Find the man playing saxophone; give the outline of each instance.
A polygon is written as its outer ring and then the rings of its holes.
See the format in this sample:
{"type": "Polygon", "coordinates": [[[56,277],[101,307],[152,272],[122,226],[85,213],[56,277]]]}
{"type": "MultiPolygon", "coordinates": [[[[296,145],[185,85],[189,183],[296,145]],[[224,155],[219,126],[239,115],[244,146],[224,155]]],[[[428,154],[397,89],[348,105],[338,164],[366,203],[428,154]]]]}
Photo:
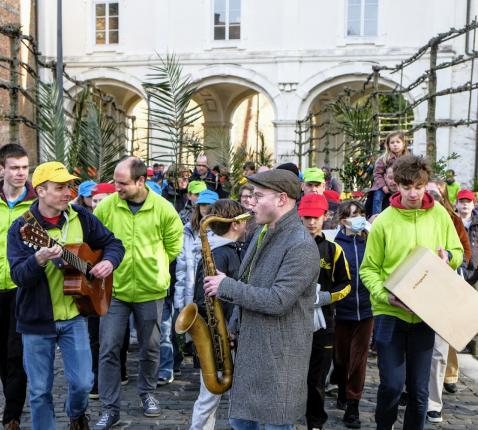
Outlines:
{"type": "Polygon", "coordinates": [[[254,188],[252,210],[258,224],[264,226],[257,230],[243,260],[236,280],[222,273],[204,278],[205,294],[241,306],[242,315],[230,399],[230,423],[235,430],[250,429],[259,429],[260,424],[265,424],[266,429],[292,430],[295,422],[304,415],[306,407],[306,380],[312,341],[315,288],[319,273],[319,253],[317,247],[297,215],[296,200],[300,194],[300,184],[296,175],[289,171],[276,169],[256,174],[248,178],[254,188]]]}

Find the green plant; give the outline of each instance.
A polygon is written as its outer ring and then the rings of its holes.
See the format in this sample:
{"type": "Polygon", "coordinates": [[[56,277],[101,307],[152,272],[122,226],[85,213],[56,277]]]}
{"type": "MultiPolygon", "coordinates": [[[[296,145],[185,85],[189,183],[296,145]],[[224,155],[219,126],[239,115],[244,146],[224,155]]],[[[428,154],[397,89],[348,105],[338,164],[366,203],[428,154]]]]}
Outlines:
{"type": "Polygon", "coordinates": [[[101,107],[95,103],[90,92],[86,88],[77,95],[75,106],[68,120],[66,120],[65,110],[61,104],[56,83],[40,83],[38,97],[39,101],[38,118],[38,126],[41,138],[40,155],[40,162],[56,160],[65,164],[69,170],[80,176],[82,180],[91,179],[104,182],[112,179],[115,165],[125,152],[124,142],[116,134],[117,125],[114,120],[106,115],[101,107]]]}
{"type": "Polygon", "coordinates": [[[359,102],[353,103],[343,99],[340,99],[331,105],[335,118],[336,128],[344,134],[344,163],[339,172],[340,177],[344,184],[344,190],[349,191],[360,189],[361,190],[370,187],[373,179],[373,164],[377,151],[373,144],[373,138],[374,134],[372,117],[373,117],[370,105],[363,105],[359,102]]]}
{"type": "Polygon", "coordinates": [[[436,161],[432,161],[432,169],[435,176],[443,180],[447,179],[446,178],[446,172],[449,168],[448,165],[449,161],[455,160],[461,157],[460,156],[460,155],[454,152],[453,153],[445,157],[445,156],[442,157],[436,161]]]}
{"type": "Polygon", "coordinates": [[[65,164],[67,163],[66,157],[68,142],[64,111],[58,89],[57,83],[49,83],[39,82],[38,91],[37,125],[40,131],[41,140],[40,151],[40,162],[52,161],[53,160],[59,161],[65,164]]]}
{"type": "MultiPolygon", "coordinates": [[[[148,74],[148,82],[144,82],[143,86],[148,96],[149,104],[150,131],[152,135],[150,139],[151,146],[165,149],[171,154],[168,161],[180,164],[188,153],[195,150],[190,144],[185,132],[185,128],[192,125],[202,115],[201,106],[189,107],[193,96],[197,91],[197,87],[193,85],[189,76],[184,77],[182,68],[177,57],[173,54],[167,54],[165,59],[158,55],[159,65],[150,67],[151,73],[148,74]]],[[[198,143],[194,139],[194,144],[198,143]]]]}

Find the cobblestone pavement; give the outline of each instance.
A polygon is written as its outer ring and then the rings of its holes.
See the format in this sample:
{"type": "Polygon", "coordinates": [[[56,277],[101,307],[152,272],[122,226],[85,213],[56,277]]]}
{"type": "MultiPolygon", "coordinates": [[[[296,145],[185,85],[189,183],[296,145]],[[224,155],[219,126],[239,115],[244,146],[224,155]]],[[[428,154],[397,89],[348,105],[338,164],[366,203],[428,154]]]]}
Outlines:
{"type": "MultiPolygon", "coordinates": [[[[149,430],[166,429],[172,430],[188,429],[193,404],[197,395],[199,384],[199,375],[197,370],[193,369],[191,360],[187,358],[181,375],[171,384],[157,388],[156,393],[162,407],[162,416],[158,418],[147,418],[142,415],[136,390],[136,385],[138,366],[138,354],[136,346],[132,345],[128,358],[129,384],[122,387],[121,418],[120,425],[114,428],[119,430],[124,429],[149,430]]],[[[431,425],[427,424],[426,429],[450,429],[454,430],[465,429],[478,429],[478,384],[463,375],[458,385],[459,391],[455,394],[444,393],[443,423],[431,425]]],[[[378,374],[375,357],[370,357],[369,361],[365,391],[360,406],[362,425],[362,429],[374,429],[373,416],[378,378],[378,374]]],[[[57,355],[55,370],[54,399],[58,429],[67,428],[68,419],[63,410],[63,404],[66,393],[66,386],[63,374],[61,356],[57,355]]],[[[327,410],[329,414],[329,419],[326,425],[325,429],[346,429],[341,420],[343,412],[339,411],[335,408],[335,397],[329,397],[327,401],[327,410]]],[[[218,413],[218,419],[216,425],[217,430],[230,429],[227,422],[227,413],[228,405],[227,396],[223,397],[218,413]]],[[[97,421],[101,410],[99,401],[90,401],[89,413],[92,426],[97,421]]],[[[21,429],[31,429],[29,409],[26,406],[21,429]]],[[[401,419],[404,415],[401,407],[399,423],[395,425],[395,430],[401,429],[401,419]]],[[[296,430],[305,430],[306,426],[302,423],[296,426],[296,430]]],[[[0,408],[3,407],[3,396],[0,400],[0,408]]]]}

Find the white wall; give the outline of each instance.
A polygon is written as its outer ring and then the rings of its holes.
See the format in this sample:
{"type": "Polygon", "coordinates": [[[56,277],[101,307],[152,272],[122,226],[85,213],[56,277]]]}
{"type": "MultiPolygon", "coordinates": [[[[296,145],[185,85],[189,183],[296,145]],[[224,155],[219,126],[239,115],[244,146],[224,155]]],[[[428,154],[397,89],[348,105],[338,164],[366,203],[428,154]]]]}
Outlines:
{"type": "MultiPolygon", "coordinates": [[[[329,85],[335,85],[340,76],[371,73],[372,64],[395,65],[412,54],[432,37],[453,27],[459,28],[465,24],[466,0],[379,0],[378,37],[370,39],[353,39],[345,37],[347,0],[242,0],[241,40],[226,43],[213,40],[212,17],[213,0],[120,0],[120,42],[119,46],[99,47],[94,46],[93,0],[63,0],[64,24],[64,58],[68,71],[79,79],[105,78],[121,80],[141,91],[141,84],[148,72],[148,66],[156,61],[156,53],[174,52],[179,55],[186,71],[202,82],[236,82],[261,90],[270,98],[275,114],[277,159],[292,150],[296,120],[304,116],[315,96],[329,85]]],[[[469,181],[473,173],[475,145],[474,127],[440,130],[438,145],[439,156],[454,152],[461,153],[459,179],[469,181]]],[[[39,0],[39,23],[40,49],[48,58],[56,56],[56,1],[39,0]]],[[[463,118],[468,108],[467,94],[437,99],[437,119],[463,118]]],[[[439,88],[462,84],[470,77],[469,63],[464,67],[439,73],[439,88]]],[[[382,74],[385,79],[407,85],[428,67],[428,55],[405,70],[403,76],[382,74]]],[[[449,42],[449,49],[440,54],[440,61],[448,61],[455,56],[464,53],[463,37],[449,42]]],[[[416,151],[424,151],[425,135],[423,131],[415,135],[416,151]]],[[[423,120],[426,114],[426,103],[415,112],[416,119],[423,120]]],[[[418,97],[426,92],[426,87],[420,86],[410,96],[418,97]]],[[[478,0],[472,0],[471,17],[478,13],[478,0]]],[[[476,119],[476,92],[472,104],[472,117],[476,119]]],[[[478,65],[474,70],[478,77],[478,65]]]]}

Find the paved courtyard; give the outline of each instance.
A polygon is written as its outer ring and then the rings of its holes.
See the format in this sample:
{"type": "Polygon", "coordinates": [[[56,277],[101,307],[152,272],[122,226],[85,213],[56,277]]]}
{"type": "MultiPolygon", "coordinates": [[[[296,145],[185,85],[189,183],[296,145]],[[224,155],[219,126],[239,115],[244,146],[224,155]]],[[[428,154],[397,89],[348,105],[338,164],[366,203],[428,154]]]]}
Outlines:
{"type": "MultiPolygon", "coordinates": [[[[137,346],[132,344],[128,358],[129,384],[123,387],[121,409],[121,424],[116,429],[154,430],[161,429],[180,430],[188,428],[193,404],[199,388],[199,375],[197,370],[193,368],[191,359],[186,359],[182,374],[171,384],[158,388],[156,392],[163,409],[163,415],[156,419],[144,417],[139,406],[139,400],[135,389],[138,367],[138,359],[137,346]]],[[[458,385],[459,391],[453,395],[445,393],[444,398],[445,405],[443,413],[444,419],[443,423],[432,425],[427,424],[427,429],[450,429],[454,430],[465,429],[478,430],[478,384],[472,379],[462,376],[458,385]]],[[[370,357],[365,392],[360,406],[362,425],[363,429],[374,429],[373,415],[378,377],[375,357],[370,357]]],[[[68,420],[63,410],[63,404],[66,392],[66,388],[60,355],[58,354],[55,371],[54,399],[58,425],[57,429],[63,429],[67,427],[68,420]]],[[[328,397],[327,404],[330,418],[326,425],[326,429],[346,429],[341,420],[343,412],[335,409],[335,397],[328,397]]],[[[230,429],[227,420],[228,401],[226,395],[220,406],[216,428],[217,430],[230,429]]],[[[92,425],[98,418],[101,410],[99,401],[90,401],[89,415],[92,425]]],[[[22,429],[30,429],[30,414],[27,406],[22,422],[22,429]]],[[[303,424],[297,426],[297,430],[306,430],[303,424]]],[[[396,430],[401,429],[401,423],[395,426],[396,430]]],[[[3,397],[0,401],[0,407],[3,407],[3,397]]],[[[403,407],[399,415],[403,417],[403,407]]]]}

